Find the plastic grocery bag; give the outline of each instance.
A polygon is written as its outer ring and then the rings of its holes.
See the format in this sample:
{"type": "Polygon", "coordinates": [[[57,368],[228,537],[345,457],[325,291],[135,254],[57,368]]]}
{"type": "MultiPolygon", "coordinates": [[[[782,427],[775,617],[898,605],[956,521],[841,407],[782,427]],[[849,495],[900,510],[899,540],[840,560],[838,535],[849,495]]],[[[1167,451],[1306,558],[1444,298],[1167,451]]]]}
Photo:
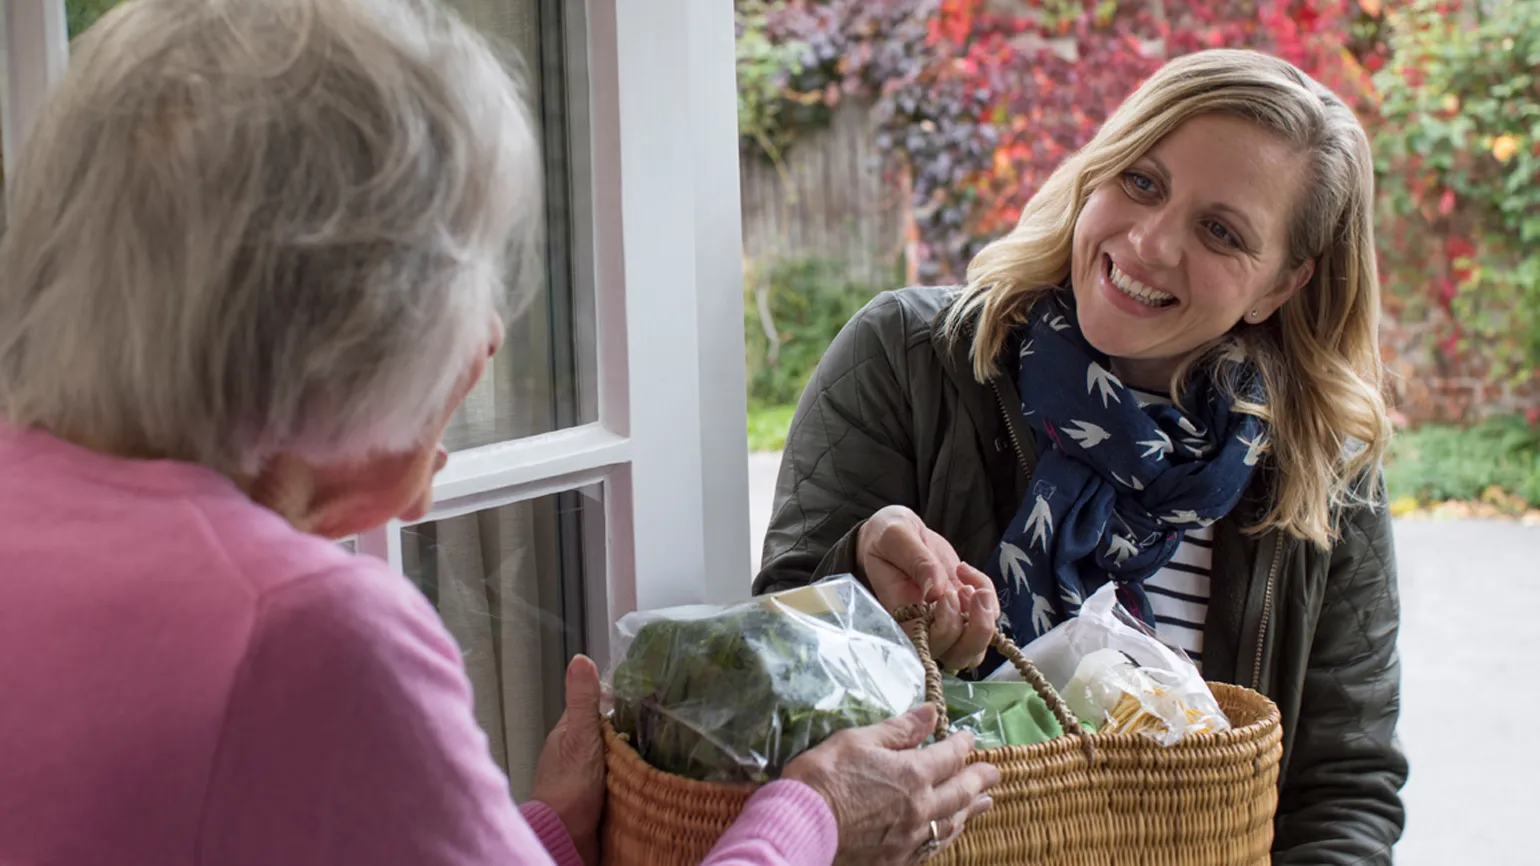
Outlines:
{"type": "MultiPolygon", "coordinates": [[[[1145,625],[1117,604],[1115,583],[1107,583],[1086,599],[1078,614],[1043,635],[1022,650],[1081,721],[1094,722],[1102,733],[1139,733],[1168,746],[1196,733],[1229,730],[1229,723],[1194,663],[1180,650],[1166,645],[1145,625]]],[[[1008,663],[987,678],[993,681],[1020,680],[1020,674],[1008,663]]]]}
{"type": "Polygon", "coordinates": [[[777,777],[787,762],[842,729],[878,723],[912,709],[924,701],[924,671],[911,640],[871,594],[853,578],[842,577],[724,607],[695,606],[629,614],[617,623],[612,657],[620,660],[607,677],[614,707],[613,722],[649,764],[664,771],[700,780],[764,782],[777,777]]]}

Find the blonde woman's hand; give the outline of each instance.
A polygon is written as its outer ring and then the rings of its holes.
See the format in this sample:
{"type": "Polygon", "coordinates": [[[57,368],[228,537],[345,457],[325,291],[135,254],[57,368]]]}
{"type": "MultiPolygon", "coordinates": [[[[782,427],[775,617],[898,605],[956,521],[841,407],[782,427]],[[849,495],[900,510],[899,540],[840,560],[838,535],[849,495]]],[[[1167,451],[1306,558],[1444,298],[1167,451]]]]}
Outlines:
{"type": "Polygon", "coordinates": [[[985,792],[999,782],[998,770],[985,763],[966,764],[974,739],[967,733],[956,734],[931,747],[916,749],[935,728],[936,708],[930,704],[879,725],[842,731],[789,763],[782,777],[805,783],[823,796],[835,814],[839,830],[838,864],[916,864],[932,853],[923,850],[932,837],[932,824],[943,847],[961,833],[969,819],[991,808],[992,802],[985,792]]]}
{"type": "Polygon", "coordinates": [[[935,619],[930,636],[931,653],[945,666],[958,671],[980,665],[992,639],[1001,608],[992,581],[977,569],[961,561],[949,541],[928,528],[917,514],[905,507],[894,505],[878,511],[861,526],[856,539],[856,562],[879,601],[890,611],[906,605],[928,602],[936,603],[935,619]]]}

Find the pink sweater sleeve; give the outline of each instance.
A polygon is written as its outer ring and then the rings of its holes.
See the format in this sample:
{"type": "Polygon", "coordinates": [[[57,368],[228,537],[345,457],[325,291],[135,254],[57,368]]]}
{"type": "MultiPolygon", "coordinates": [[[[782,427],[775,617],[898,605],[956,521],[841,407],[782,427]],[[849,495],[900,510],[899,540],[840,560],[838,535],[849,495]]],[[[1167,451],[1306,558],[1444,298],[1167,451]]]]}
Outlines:
{"type": "Polygon", "coordinates": [[[555,811],[545,804],[537,801],[523,803],[518,809],[540,840],[546,851],[558,866],[584,866],[580,856],[571,837],[555,811]]]}
{"type": "Polygon", "coordinates": [[[833,862],[838,842],[838,829],[835,817],[826,800],[814,790],[798,782],[778,781],[766,786],[753,796],[742,814],[703,863],[703,866],[828,866],[833,862]]]}
{"type": "Polygon", "coordinates": [[[474,716],[470,689],[458,651],[433,609],[408,582],[377,564],[359,558],[355,564],[267,590],[251,623],[244,660],[231,688],[201,816],[197,863],[215,866],[539,866],[553,864],[547,843],[563,865],[575,863],[575,853],[554,815],[536,806],[528,813],[544,831],[537,834],[516,807],[474,716]]]}

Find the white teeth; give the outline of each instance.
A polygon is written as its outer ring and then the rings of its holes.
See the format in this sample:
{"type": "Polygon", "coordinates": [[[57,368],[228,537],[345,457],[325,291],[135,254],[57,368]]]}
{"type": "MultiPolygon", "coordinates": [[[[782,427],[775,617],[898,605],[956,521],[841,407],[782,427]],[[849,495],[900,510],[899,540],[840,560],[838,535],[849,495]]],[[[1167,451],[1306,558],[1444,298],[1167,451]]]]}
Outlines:
{"type": "Polygon", "coordinates": [[[1125,294],[1137,300],[1150,306],[1160,306],[1170,301],[1174,300],[1174,296],[1154,289],[1134,279],[1123,272],[1113,262],[1110,268],[1111,282],[1125,294]]]}

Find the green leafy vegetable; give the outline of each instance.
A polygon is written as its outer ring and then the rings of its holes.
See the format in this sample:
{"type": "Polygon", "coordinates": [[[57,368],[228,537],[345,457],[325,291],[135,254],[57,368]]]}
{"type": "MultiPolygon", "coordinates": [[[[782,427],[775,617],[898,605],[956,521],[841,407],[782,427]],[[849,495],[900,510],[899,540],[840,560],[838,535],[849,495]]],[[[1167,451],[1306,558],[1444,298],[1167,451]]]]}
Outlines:
{"type": "Polygon", "coordinates": [[[776,601],[777,595],[730,607],[707,615],[647,614],[610,680],[615,702],[614,723],[651,765],[668,772],[700,780],[762,782],[776,777],[788,761],[842,729],[877,723],[907,710],[923,700],[923,671],[907,637],[858,583],[844,580],[819,585],[821,608],[810,611],[776,601]]]}

